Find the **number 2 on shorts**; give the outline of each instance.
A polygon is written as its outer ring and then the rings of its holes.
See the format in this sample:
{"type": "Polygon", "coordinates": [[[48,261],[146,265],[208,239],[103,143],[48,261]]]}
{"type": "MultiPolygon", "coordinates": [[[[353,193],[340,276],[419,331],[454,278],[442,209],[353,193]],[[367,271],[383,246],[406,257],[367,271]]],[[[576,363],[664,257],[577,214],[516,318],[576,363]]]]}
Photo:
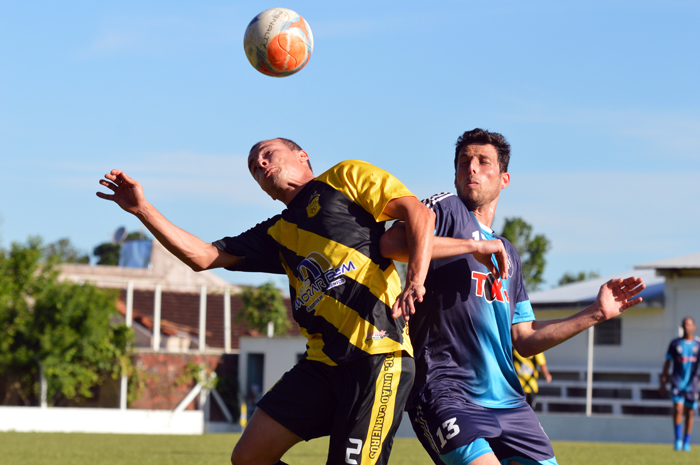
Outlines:
{"type": "Polygon", "coordinates": [[[456,422],[456,416],[442,423],[442,428],[440,428],[436,431],[436,435],[437,435],[439,439],[441,444],[441,448],[444,448],[448,440],[449,440],[456,436],[460,431],[459,426],[455,424],[456,422]],[[447,431],[447,435],[443,437],[442,429],[443,428],[447,431]]]}
{"type": "Polygon", "coordinates": [[[349,448],[351,447],[346,448],[345,462],[350,465],[357,465],[357,460],[350,458],[350,455],[359,455],[362,449],[362,444],[363,444],[362,440],[358,439],[349,438],[348,441],[356,446],[355,448],[349,448]]]}

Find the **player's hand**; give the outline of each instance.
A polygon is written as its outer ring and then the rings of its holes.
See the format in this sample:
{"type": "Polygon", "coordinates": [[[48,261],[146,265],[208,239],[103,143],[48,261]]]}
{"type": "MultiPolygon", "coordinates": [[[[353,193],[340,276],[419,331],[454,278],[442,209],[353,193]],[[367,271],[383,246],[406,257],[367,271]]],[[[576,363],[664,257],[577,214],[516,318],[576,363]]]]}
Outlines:
{"type": "Polygon", "coordinates": [[[476,247],[476,251],[472,253],[473,257],[480,263],[487,267],[493,276],[503,279],[508,279],[508,266],[509,262],[504,243],[499,239],[495,239],[493,240],[486,240],[474,241],[474,246],[476,247]],[[492,255],[495,255],[498,268],[493,264],[492,255]]]}
{"type": "Polygon", "coordinates": [[[410,318],[410,315],[415,313],[414,301],[422,302],[425,294],[425,287],[420,284],[406,282],[406,288],[401,292],[392,306],[392,318],[396,319],[402,315],[407,322],[410,318]]]}
{"type": "Polygon", "coordinates": [[[113,201],[119,205],[123,210],[136,215],[146,202],[141,185],[140,183],[127,176],[124,172],[116,169],[105,175],[105,179],[100,180],[99,183],[111,190],[114,194],[106,194],[98,191],[96,194],[100,198],[113,201]]]}
{"type": "Polygon", "coordinates": [[[596,304],[600,312],[602,317],[600,321],[604,321],[615,317],[619,315],[629,308],[640,303],[643,299],[640,297],[635,298],[645,287],[641,278],[633,277],[629,277],[624,279],[613,279],[604,284],[600,289],[596,300],[596,304]]]}

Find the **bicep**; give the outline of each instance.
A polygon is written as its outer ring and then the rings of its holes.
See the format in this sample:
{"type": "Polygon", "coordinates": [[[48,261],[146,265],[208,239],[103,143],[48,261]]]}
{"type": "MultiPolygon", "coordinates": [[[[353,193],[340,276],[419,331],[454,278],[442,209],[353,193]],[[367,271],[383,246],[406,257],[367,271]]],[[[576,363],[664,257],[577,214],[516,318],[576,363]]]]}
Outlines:
{"type": "Polygon", "coordinates": [[[236,256],[221,250],[212,244],[210,244],[212,249],[211,251],[213,259],[210,265],[206,268],[207,270],[212,269],[219,268],[234,269],[240,267],[244,261],[244,257],[236,256]]]}
{"type": "Polygon", "coordinates": [[[406,196],[404,197],[394,198],[387,203],[383,211],[383,214],[392,218],[406,221],[408,218],[410,213],[423,209],[427,210],[427,207],[420,202],[416,197],[410,196],[406,196]]]}

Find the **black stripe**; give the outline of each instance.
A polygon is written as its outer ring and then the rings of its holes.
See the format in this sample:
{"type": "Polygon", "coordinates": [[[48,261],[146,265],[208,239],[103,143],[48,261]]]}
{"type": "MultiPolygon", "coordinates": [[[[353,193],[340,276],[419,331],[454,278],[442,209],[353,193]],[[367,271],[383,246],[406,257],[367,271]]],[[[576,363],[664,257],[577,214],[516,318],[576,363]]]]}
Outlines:
{"type": "MultiPolygon", "coordinates": [[[[326,291],[325,294],[357,312],[360,317],[370,323],[381,331],[386,331],[386,337],[398,343],[403,343],[403,327],[405,323],[402,317],[395,320],[391,317],[391,308],[370,292],[369,288],[345,276],[345,283],[326,291]]],[[[296,291],[290,284],[290,295],[295,321],[310,334],[319,333],[323,335],[324,344],[329,344],[323,329],[331,329],[333,334],[338,333],[338,329],[331,325],[329,328],[317,321],[322,319],[322,323],[329,323],[322,317],[317,315],[312,311],[308,311],[306,305],[297,306],[296,302],[297,298],[296,291]]]]}
{"type": "Polygon", "coordinates": [[[370,355],[370,354],[353,345],[347,337],[341,333],[329,322],[323,318],[310,313],[312,322],[311,328],[305,328],[309,334],[321,333],[324,344],[322,350],[325,355],[338,365],[343,364],[370,355]]]}
{"type": "Polygon", "coordinates": [[[369,288],[354,280],[344,277],[346,281],[343,285],[339,286],[327,291],[327,294],[343,304],[355,310],[359,316],[373,325],[378,329],[387,331],[387,337],[399,343],[403,343],[403,325],[405,324],[403,318],[394,320],[391,316],[391,308],[370,292],[369,288]]]}
{"type": "Polygon", "coordinates": [[[332,187],[320,181],[310,181],[295,198],[299,198],[299,202],[294,202],[294,208],[288,208],[281,214],[284,220],[294,224],[300,229],[334,241],[365,255],[378,265],[384,271],[392,264],[391,260],[382,256],[379,247],[379,241],[385,230],[385,222],[377,222],[371,214],[343,194],[332,187]],[[320,194],[318,201],[321,207],[317,214],[309,218],[305,206],[300,201],[309,203],[316,194],[320,194]]]}

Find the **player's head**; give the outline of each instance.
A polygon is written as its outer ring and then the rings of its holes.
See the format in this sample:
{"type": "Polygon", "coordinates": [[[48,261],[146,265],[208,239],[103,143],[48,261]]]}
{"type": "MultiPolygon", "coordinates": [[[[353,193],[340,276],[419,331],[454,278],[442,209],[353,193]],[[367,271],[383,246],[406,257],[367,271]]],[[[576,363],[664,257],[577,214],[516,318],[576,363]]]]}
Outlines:
{"type": "Polygon", "coordinates": [[[501,189],[507,187],[510,181],[510,176],[507,171],[510,154],[510,145],[501,134],[489,132],[478,128],[462,134],[457,140],[455,154],[455,185],[458,196],[471,211],[490,206],[494,211],[501,189]]]}
{"type": "Polygon", "coordinates": [[[682,321],[681,326],[683,330],[684,336],[685,337],[691,336],[693,335],[696,328],[695,320],[691,317],[685,317],[682,321]]]}
{"type": "Polygon", "coordinates": [[[508,168],[510,156],[510,145],[504,136],[499,133],[487,131],[479,128],[472,129],[474,130],[464,132],[458,139],[456,144],[454,164],[456,170],[460,154],[464,147],[473,144],[481,145],[486,144],[492,145],[496,149],[498,156],[498,164],[502,173],[508,172],[508,168]]]}
{"type": "Polygon", "coordinates": [[[288,139],[276,138],[258,142],[250,150],[247,162],[249,171],[261,188],[274,199],[284,200],[286,192],[306,183],[313,177],[308,154],[298,144],[288,139]]]}

